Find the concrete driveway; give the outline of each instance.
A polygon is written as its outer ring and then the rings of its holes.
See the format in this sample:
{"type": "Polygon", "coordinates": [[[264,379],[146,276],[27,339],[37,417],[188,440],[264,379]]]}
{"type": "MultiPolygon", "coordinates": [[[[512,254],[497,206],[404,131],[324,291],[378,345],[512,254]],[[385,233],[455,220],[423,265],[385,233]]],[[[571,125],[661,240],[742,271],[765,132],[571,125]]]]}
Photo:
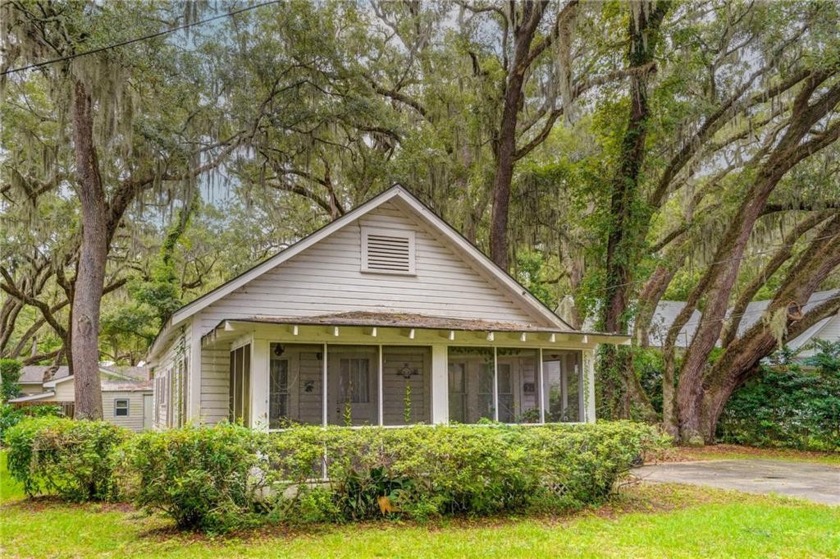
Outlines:
{"type": "Polygon", "coordinates": [[[790,462],[771,460],[722,460],[714,461],[671,463],[644,466],[631,471],[634,475],[648,482],[682,483],[763,494],[773,493],[806,499],[819,503],[840,506],[840,468],[810,463],[790,462]]]}

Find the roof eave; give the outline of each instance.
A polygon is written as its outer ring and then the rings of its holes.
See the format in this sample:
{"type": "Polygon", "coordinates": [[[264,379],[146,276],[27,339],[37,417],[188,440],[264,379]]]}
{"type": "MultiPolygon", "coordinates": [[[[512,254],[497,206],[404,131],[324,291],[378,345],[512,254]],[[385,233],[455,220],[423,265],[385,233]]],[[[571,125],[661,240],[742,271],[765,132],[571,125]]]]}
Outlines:
{"type": "Polygon", "coordinates": [[[327,323],[307,323],[303,321],[296,321],[292,318],[279,320],[268,320],[255,318],[248,319],[238,318],[221,320],[215,327],[202,337],[202,342],[213,337],[214,333],[220,329],[225,330],[241,325],[248,326],[260,325],[271,326],[295,326],[313,328],[337,327],[342,328],[368,328],[404,330],[410,329],[445,332],[449,331],[462,332],[488,332],[531,335],[536,334],[548,335],[552,334],[572,337],[585,344],[594,344],[605,343],[613,345],[631,345],[631,339],[630,335],[585,331],[569,331],[560,329],[542,328],[537,329],[524,327],[520,329],[502,328],[493,328],[493,324],[488,324],[486,328],[468,328],[453,326],[437,326],[398,324],[400,325],[385,325],[375,322],[350,324],[338,322],[333,324],[327,323]]]}

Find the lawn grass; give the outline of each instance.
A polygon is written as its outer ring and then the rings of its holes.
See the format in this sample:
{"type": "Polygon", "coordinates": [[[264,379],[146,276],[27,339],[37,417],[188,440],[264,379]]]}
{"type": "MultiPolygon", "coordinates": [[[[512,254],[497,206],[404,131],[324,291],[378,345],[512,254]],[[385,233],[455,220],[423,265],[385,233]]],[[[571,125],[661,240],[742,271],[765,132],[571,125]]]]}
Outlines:
{"type": "Polygon", "coordinates": [[[759,496],[678,485],[635,485],[626,487],[607,505],[560,517],[502,517],[476,520],[456,519],[424,524],[388,521],[340,526],[312,526],[296,529],[270,526],[221,538],[178,533],[164,517],[143,515],[126,505],[70,505],[51,499],[23,500],[20,489],[9,482],[4,456],[0,457],[0,484],[4,501],[0,508],[0,558],[54,557],[71,558],[122,557],[221,558],[296,557],[437,557],[480,558],[587,557],[682,558],[837,557],[840,552],[840,509],[776,497],[759,496]]]}
{"type": "Polygon", "coordinates": [[[18,500],[24,497],[23,486],[10,477],[7,465],[7,453],[4,451],[0,451],[0,504],[13,500],[18,500]]]}
{"type": "Polygon", "coordinates": [[[741,460],[760,459],[815,463],[825,465],[840,467],[840,453],[800,451],[790,449],[760,448],[736,445],[719,444],[700,447],[674,447],[666,450],[662,455],[654,457],[655,461],[666,462],[698,461],[713,460],[741,460]]]}

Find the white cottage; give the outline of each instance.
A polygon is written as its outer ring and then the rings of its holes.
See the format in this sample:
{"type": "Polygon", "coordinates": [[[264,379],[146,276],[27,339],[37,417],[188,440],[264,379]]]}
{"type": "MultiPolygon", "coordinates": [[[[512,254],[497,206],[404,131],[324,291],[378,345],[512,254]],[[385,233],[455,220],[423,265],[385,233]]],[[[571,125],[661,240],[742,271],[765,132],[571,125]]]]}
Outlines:
{"type": "MultiPolygon", "coordinates": [[[[99,371],[103,408],[103,419],[117,425],[138,431],[152,428],[153,412],[153,391],[148,368],[138,367],[100,365],[99,371]]],[[[60,406],[65,416],[72,417],[75,409],[75,395],[74,376],[69,374],[69,368],[65,366],[24,366],[19,380],[22,396],[8,400],[12,406],[23,406],[47,404],[60,406]]]]}
{"type": "Polygon", "coordinates": [[[414,423],[473,423],[490,420],[508,423],[591,422],[595,420],[593,359],[598,343],[630,343],[626,337],[575,331],[405,189],[396,185],[313,234],[177,311],[163,328],[149,353],[155,369],[154,423],[159,427],[233,420],[261,430],[279,429],[291,424],[399,426],[414,423]]]}

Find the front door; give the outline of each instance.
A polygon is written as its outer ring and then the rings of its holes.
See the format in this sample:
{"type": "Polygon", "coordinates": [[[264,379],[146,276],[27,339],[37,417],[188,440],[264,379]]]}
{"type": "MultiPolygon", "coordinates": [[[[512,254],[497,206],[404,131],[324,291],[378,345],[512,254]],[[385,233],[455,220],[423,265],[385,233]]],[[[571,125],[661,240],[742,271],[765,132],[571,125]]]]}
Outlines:
{"type": "Polygon", "coordinates": [[[377,371],[378,361],[376,348],[360,350],[332,350],[329,355],[330,381],[334,415],[331,423],[338,425],[378,425],[377,411],[378,407],[377,371]]]}

